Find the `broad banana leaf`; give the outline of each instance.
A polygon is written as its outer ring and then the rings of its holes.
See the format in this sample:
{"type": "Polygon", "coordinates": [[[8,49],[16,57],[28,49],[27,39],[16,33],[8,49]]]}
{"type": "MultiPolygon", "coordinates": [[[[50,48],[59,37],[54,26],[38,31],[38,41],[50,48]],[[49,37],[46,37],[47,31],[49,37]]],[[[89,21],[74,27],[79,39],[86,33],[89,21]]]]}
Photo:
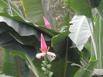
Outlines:
{"type": "Polygon", "coordinates": [[[40,24],[42,22],[43,24],[42,20],[43,22],[43,17],[42,19],[43,15],[43,11],[42,6],[43,8],[42,4],[42,0],[21,0],[23,7],[26,18],[33,23],[40,24]]]}
{"type": "Polygon", "coordinates": [[[49,44],[50,40],[50,38],[55,35],[58,34],[58,33],[52,30],[47,29],[42,27],[37,27],[30,23],[29,23],[22,21],[17,20],[10,18],[2,16],[0,16],[0,36],[1,34],[0,39],[0,44],[2,47],[9,48],[12,52],[12,48],[14,51],[15,49],[18,50],[20,49],[20,51],[25,51],[29,52],[32,51],[33,48],[35,52],[35,48],[38,49],[39,45],[39,37],[42,32],[46,38],[46,40],[49,44]]]}
{"type": "Polygon", "coordinates": [[[69,6],[76,14],[83,15],[87,15],[85,16],[91,17],[92,13],[91,15],[91,8],[89,4],[89,1],[87,0],[67,0],[69,6]]]}

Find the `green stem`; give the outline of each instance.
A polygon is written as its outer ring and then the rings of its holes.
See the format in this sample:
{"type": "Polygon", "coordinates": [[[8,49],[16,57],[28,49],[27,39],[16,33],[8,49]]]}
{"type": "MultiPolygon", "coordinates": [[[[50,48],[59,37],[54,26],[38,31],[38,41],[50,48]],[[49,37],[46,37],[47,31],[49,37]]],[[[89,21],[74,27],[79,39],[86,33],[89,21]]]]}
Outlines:
{"type": "Polygon", "coordinates": [[[66,77],[66,75],[68,64],[68,37],[67,39],[67,43],[66,47],[67,45],[66,49],[65,60],[65,68],[64,73],[64,77],[66,77]]]}
{"type": "MultiPolygon", "coordinates": [[[[99,31],[98,29],[99,33],[98,31],[99,35],[99,38],[98,36],[99,42],[99,47],[98,45],[99,49],[98,47],[99,57],[99,68],[102,68],[102,53],[101,48],[102,50],[101,44],[102,40],[101,42],[101,36],[102,30],[101,32],[102,26],[102,20],[101,22],[102,18],[100,16],[99,21],[99,31]]],[[[97,55],[97,57],[98,57],[98,56],[97,55]]]]}

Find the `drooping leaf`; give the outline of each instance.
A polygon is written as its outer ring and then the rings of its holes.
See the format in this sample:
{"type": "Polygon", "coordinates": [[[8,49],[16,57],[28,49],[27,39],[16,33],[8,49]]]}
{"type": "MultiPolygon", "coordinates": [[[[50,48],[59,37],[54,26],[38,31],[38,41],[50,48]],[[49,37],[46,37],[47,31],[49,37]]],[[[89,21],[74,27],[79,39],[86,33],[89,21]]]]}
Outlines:
{"type": "Polygon", "coordinates": [[[71,23],[69,30],[71,33],[69,35],[70,39],[74,42],[75,45],[76,43],[76,47],[81,51],[88,40],[92,33],[93,27],[92,29],[93,25],[92,27],[92,21],[88,18],[85,16],[81,15],[77,15],[73,17],[70,23],[71,23]]]}
{"type": "Polygon", "coordinates": [[[0,46],[6,48],[10,51],[18,51],[23,52],[21,51],[25,52],[29,53],[28,54],[33,56],[38,50],[40,45],[39,44],[39,37],[42,32],[43,34],[44,35],[47,42],[48,43],[50,44],[50,41],[51,37],[52,37],[57,34],[59,34],[53,30],[47,29],[43,27],[37,27],[30,23],[24,21],[18,20],[14,18],[10,17],[0,16],[1,17],[0,20],[0,46]]]}
{"type": "Polygon", "coordinates": [[[45,34],[43,35],[46,36],[46,41],[50,41],[50,37],[54,36],[54,35],[58,33],[52,30],[47,29],[42,27],[37,27],[29,23],[15,20],[15,19],[8,18],[6,17],[0,16],[0,25],[1,31],[3,30],[7,30],[4,32],[8,31],[13,38],[20,43],[24,45],[34,45],[34,42],[37,44],[36,42],[39,40],[40,33],[41,33],[45,34]]]}
{"type": "MultiPolygon", "coordinates": [[[[20,26],[20,23],[17,23],[19,22],[12,19],[6,17],[0,16],[0,22],[4,22],[9,25],[9,27],[13,28],[14,30],[22,36],[29,36],[35,34],[32,27],[24,28],[28,26],[23,25],[25,26],[20,26]],[[21,29],[23,30],[21,32],[20,28],[21,29]],[[21,27],[22,27],[23,28],[21,28],[21,27]],[[32,29],[31,30],[31,28],[32,28],[32,29]]],[[[22,25],[24,24],[22,23],[21,23],[22,25]]]]}

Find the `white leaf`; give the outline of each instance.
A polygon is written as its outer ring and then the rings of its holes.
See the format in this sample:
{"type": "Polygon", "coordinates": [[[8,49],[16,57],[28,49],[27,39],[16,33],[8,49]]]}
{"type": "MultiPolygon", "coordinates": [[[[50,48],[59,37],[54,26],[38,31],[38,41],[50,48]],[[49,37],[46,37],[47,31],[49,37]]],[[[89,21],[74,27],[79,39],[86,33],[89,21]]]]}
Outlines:
{"type": "Polygon", "coordinates": [[[92,21],[90,19],[83,15],[75,15],[70,22],[71,24],[69,30],[71,33],[69,35],[70,39],[75,43],[77,48],[81,51],[83,48],[85,44],[88,40],[89,38],[92,34],[91,32],[93,31],[92,21]]]}

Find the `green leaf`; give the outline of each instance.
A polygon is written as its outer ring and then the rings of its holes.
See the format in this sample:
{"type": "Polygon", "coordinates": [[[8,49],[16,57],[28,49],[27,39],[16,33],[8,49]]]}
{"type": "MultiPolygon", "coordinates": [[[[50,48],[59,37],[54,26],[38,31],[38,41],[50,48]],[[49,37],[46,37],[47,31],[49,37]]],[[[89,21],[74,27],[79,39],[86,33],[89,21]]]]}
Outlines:
{"type": "Polygon", "coordinates": [[[13,59],[13,55],[12,57],[7,49],[5,49],[4,53],[3,57],[4,55],[3,62],[2,72],[6,74],[6,75],[17,76],[18,76],[18,71],[14,69],[19,69],[15,66],[17,66],[15,59],[14,57],[13,59]]]}
{"type": "Polygon", "coordinates": [[[103,53],[102,50],[103,52],[103,46],[102,48],[103,44],[103,33],[102,35],[103,31],[103,20],[101,16],[99,15],[100,13],[96,16],[94,16],[94,23],[95,21],[94,32],[95,40],[98,53],[97,54],[98,61],[97,66],[97,68],[103,68],[103,60],[102,62],[103,56],[102,57],[103,53]]]}
{"type": "Polygon", "coordinates": [[[1,24],[0,28],[6,30],[5,32],[8,32],[9,30],[9,34],[18,42],[24,45],[33,45],[34,41],[38,42],[35,40],[38,40],[39,35],[38,37],[38,31],[36,28],[35,30],[33,26],[23,22],[14,20],[10,18],[0,16],[0,26],[1,24]],[[28,41],[29,39],[29,43],[28,41]]]}
{"type": "Polygon", "coordinates": [[[54,76],[55,77],[64,77],[64,73],[63,73],[65,70],[65,62],[64,58],[60,58],[62,59],[58,59],[58,60],[53,62],[51,65],[52,65],[52,69],[54,76]],[[57,68],[58,65],[59,68],[57,68]]]}
{"type": "Polygon", "coordinates": [[[34,74],[36,77],[41,77],[39,75],[39,71],[37,70],[35,65],[33,63],[31,58],[27,55],[25,55],[27,64],[29,68],[34,74]]]}
{"type": "Polygon", "coordinates": [[[48,34],[48,35],[52,37],[58,34],[58,32],[56,32],[56,31],[52,29],[48,29],[44,27],[40,26],[39,25],[39,29],[43,31],[48,34]]]}
{"type": "Polygon", "coordinates": [[[37,27],[30,23],[25,22],[21,21],[6,17],[2,16],[0,16],[0,24],[1,26],[0,27],[1,31],[4,30],[2,31],[9,32],[10,35],[18,42],[24,45],[34,46],[35,43],[35,46],[39,44],[39,40],[38,42],[40,34],[43,33],[44,35],[45,37],[46,35],[46,41],[50,41],[50,38],[58,33],[53,30],[51,30],[41,27],[37,27]]]}
{"type": "Polygon", "coordinates": [[[102,12],[103,8],[103,0],[101,0],[98,7],[97,6],[98,11],[102,18],[103,20],[103,10],[102,12]]]}
{"type": "Polygon", "coordinates": [[[9,2],[9,4],[7,0],[0,0],[0,16],[4,16],[12,18],[18,20],[19,19],[20,20],[24,19],[25,20],[23,16],[22,16],[18,10],[21,10],[17,8],[13,5],[13,4],[9,2]],[[9,13],[12,12],[12,14],[9,13]]]}
{"type": "Polygon", "coordinates": [[[96,61],[92,61],[86,65],[82,67],[75,73],[74,77],[93,77],[91,75],[95,66],[96,66],[96,61]]]}
{"type": "Polygon", "coordinates": [[[13,56],[18,56],[24,60],[26,59],[25,54],[24,52],[12,51],[14,52],[9,53],[13,56]]]}
{"type": "Polygon", "coordinates": [[[89,1],[87,0],[67,0],[69,6],[75,13],[85,15],[89,17],[91,17],[91,8],[89,4],[89,1]]]}
{"type": "Polygon", "coordinates": [[[33,63],[33,59],[25,53],[23,52],[12,51],[14,52],[10,53],[14,56],[19,56],[21,59],[25,60],[26,63],[29,69],[33,72],[36,77],[42,77],[40,76],[45,77],[42,70],[41,69],[41,62],[39,60],[39,62],[35,60],[33,63]]]}
{"type": "Polygon", "coordinates": [[[68,33],[66,32],[62,32],[64,33],[61,33],[57,35],[54,36],[51,40],[51,45],[54,49],[57,54],[58,52],[58,54],[63,56],[63,52],[65,54],[64,52],[66,51],[66,41],[67,43],[66,39],[68,35],[68,33]]]}
{"type": "MultiPolygon", "coordinates": [[[[10,49],[12,51],[18,50],[21,51],[25,51],[30,54],[30,53],[35,53],[33,52],[31,52],[33,48],[33,51],[37,52],[39,48],[38,48],[40,45],[39,40],[41,32],[42,34],[43,32],[43,36],[44,35],[46,40],[49,44],[50,46],[50,42],[51,38],[52,37],[57,34],[59,34],[53,30],[47,29],[43,27],[37,27],[30,23],[25,22],[17,19],[16,21],[14,18],[4,17],[6,16],[0,16],[0,44],[2,47],[10,49]]],[[[32,55],[34,54],[31,54],[32,55]]]]}
{"type": "Polygon", "coordinates": [[[7,5],[5,3],[4,4],[2,0],[0,0],[0,15],[2,13],[6,13],[7,11],[7,5]]]}
{"type": "Polygon", "coordinates": [[[42,21],[43,21],[42,15],[43,17],[42,4],[42,0],[21,0],[21,2],[22,2],[25,14],[28,20],[32,21],[33,23],[37,23],[37,24],[41,22],[42,21]]]}

